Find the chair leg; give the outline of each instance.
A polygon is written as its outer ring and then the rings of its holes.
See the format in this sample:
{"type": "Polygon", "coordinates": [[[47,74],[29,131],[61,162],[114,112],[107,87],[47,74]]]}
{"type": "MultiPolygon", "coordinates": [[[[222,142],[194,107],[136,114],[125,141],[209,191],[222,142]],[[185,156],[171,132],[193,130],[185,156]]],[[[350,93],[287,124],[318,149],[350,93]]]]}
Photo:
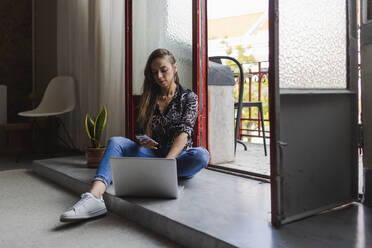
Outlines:
{"type": "Polygon", "coordinates": [[[243,145],[245,151],[247,151],[247,147],[245,143],[244,142],[240,140],[236,140],[236,142],[243,145]]]}
{"type": "Polygon", "coordinates": [[[47,117],[47,126],[48,124],[47,130],[46,128],[48,135],[47,142],[48,148],[47,146],[47,151],[48,155],[52,157],[56,155],[59,151],[57,142],[58,138],[58,125],[57,118],[53,117],[49,117],[48,119],[47,117]]]}
{"type": "Polygon", "coordinates": [[[61,118],[57,118],[59,122],[59,125],[61,125],[65,133],[70,144],[67,144],[67,143],[63,138],[59,136],[58,138],[66,145],[71,149],[77,150],[77,149],[73,141],[71,136],[66,127],[62,119],[61,118]]]}
{"type": "Polygon", "coordinates": [[[260,120],[261,118],[262,134],[263,138],[264,150],[265,156],[267,156],[266,139],[265,134],[264,122],[264,118],[263,113],[262,102],[259,106],[260,120]]]}
{"type": "Polygon", "coordinates": [[[57,140],[56,134],[56,130],[58,126],[53,117],[49,117],[43,120],[37,118],[33,118],[31,121],[32,130],[31,139],[31,154],[40,154],[47,155],[51,157],[57,153],[56,138],[57,140]],[[47,123],[43,124],[47,126],[45,127],[39,125],[38,120],[46,122],[47,123]]]}
{"type": "Polygon", "coordinates": [[[33,154],[35,154],[41,151],[36,149],[36,145],[38,137],[40,137],[40,126],[38,124],[36,119],[32,118],[31,119],[31,153],[33,154]]]}
{"type": "MultiPolygon", "coordinates": [[[[238,110],[238,115],[235,123],[234,138],[234,156],[236,153],[237,143],[243,144],[241,143],[243,142],[239,142],[238,139],[239,132],[240,118],[239,112],[238,110]]],[[[246,151],[246,146],[245,149],[246,151]]]]}

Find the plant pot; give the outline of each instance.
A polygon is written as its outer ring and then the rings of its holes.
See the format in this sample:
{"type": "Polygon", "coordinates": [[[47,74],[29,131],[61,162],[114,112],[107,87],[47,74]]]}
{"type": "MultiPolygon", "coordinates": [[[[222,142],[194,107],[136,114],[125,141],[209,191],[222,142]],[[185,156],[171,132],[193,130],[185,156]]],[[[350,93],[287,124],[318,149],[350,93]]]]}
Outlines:
{"type": "Polygon", "coordinates": [[[106,149],[107,148],[103,147],[101,148],[86,148],[86,152],[85,154],[88,168],[98,168],[100,162],[106,149]]]}

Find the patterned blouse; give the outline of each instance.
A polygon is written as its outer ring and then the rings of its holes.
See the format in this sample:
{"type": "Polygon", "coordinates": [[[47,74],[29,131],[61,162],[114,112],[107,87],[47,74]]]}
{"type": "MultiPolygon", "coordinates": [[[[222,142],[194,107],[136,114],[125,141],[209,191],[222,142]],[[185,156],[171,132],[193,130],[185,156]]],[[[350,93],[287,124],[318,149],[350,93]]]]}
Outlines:
{"type": "MultiPolygon", "coordinates": [[[[159,149],[169,148],[173,145],[175,138],[177,138],[181,132],[186,132],[188,135],[188,140],[183,150],[188,149],[192,147],[192,137],[194,125],[197,119],[198,113],[198,98],[196,94],[190,90],[178,84],[173,98],[162,114],[157,101],[152,121],[152,139],[159,143],[159,149]]],[[[134,129],[136,134],[143,134],[143,129],[138,128],[134,129]]]]}

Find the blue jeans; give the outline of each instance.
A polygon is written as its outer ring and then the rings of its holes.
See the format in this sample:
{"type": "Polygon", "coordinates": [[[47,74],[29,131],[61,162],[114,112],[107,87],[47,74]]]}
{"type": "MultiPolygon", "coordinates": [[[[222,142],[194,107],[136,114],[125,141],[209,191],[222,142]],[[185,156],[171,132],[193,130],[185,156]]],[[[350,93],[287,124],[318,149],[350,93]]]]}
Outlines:
{"type": "MultiPolygon", "coordinates": [[[[111,183],[112,179],[110,164],[110,157],[145,157],[149,158],[154,157],[165,157],[168,153],[170,149],[161,149],[155,152],[154,150],[141,146],[135,142],[124,137],[114,137],[110,138],[105,152],[96,173],[96,175],[93,179],[93,181],[98,180],[104,182],[107,187],[111,183]]],[[[202,147],[195,147],[188,149],[181,152],[176,159],[177,163],[177,173],[178,177],[187,179],[192,177],[203,168],[207,166],[210,156],[208,151],[202,147]]]]}

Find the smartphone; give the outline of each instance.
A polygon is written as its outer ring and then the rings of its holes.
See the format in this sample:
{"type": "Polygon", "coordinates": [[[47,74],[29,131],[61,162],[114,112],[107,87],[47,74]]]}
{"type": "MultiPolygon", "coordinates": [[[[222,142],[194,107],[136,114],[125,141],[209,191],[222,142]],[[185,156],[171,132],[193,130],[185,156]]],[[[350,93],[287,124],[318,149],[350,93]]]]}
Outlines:
{"type": "Polygon", "coordinates": [[[136,137],[135,135],[136,139],[141,140],[150,140],[156,143],[157,143],[157,142],[153,140],[153,139],[146,135],[136,135],[136,137]]]}
{"type": "Polygon", "coordinates": [[[137,135],[135,136],[137,140],[138,138],[139,140],[142,139],[150,139],[151,141],[151,138],[146,135],[137,135]]]}
{"type": "Polygon", "coordinates": [[[137,140],[149,140],[153,142],[158,149],[160,146],[158,143],[159,142],[154,141],[153,139],[146,135],[137,135],[135,136],[137,140]]]}

